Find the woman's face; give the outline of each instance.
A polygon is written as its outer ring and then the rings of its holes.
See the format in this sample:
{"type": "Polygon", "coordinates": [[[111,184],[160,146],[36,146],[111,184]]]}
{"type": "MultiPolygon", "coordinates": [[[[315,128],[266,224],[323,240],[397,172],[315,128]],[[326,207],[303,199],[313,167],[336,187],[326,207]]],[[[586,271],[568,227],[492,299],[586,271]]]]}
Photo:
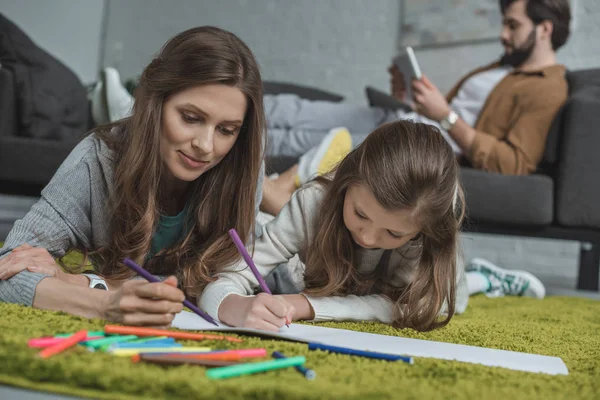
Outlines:
{"type": "Polygon", "coordinates": [[[230,151],[238,137],[247,109],[247,98],[238,88],[220,84],[207,84],[184,90],[170,97],[163,103],[162,122],[162,133],[160,149],[162,160],[166,166],[173,183],[193,182],[204,173],[218,164],[230,151]]]}

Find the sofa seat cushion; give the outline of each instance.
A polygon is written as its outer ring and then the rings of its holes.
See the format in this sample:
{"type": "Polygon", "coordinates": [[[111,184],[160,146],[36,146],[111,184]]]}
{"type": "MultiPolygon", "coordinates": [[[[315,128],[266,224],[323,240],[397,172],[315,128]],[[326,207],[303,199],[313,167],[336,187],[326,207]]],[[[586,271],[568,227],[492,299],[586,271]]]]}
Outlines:
{"type": "Polygon", "coordinates": [[[58,168],[78,142],[80,140],[62,141],[37,139],[15,136],[0,137],[0,180],[10,181],[31,184],[35,184],[46,185],[50,180],[58,168]]]}
{"type": "Polygon", "coordinates": [[[465,192],[467,207],[467,218],[478,223],[491,223],[512,226],[544,226],[552,223],[554,214],[554,184],[552,179],[545,175],[537,174],[526,176],[509,176],[463,167],[461,171],[461,177],[465,192]]]}

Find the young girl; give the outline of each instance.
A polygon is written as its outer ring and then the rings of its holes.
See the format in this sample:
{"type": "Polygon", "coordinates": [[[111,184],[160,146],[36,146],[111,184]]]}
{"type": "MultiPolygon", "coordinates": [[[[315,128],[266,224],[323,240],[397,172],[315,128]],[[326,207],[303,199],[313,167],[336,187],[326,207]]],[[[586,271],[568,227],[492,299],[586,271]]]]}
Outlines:
{"type": "Polygon", "coordinates": [[[459,169],[451,147],[433,126],[407,121],[400,121],[380,126],[365,141],[342,160],[332,177],[321,177],[298,191],[273,221],[264,226],[262,237],[256,239],[253,258],[261,274],[265,277],[278,265],[286,262],[297,254],[303,263],[296,276],[293,271],[288,271],[299,294],[272,296],[261,294],[252,297],[257,281],[245,264],[235,264],[218,274],[218,279],[206,286],[199,303],[211,315],[230,325],[270,330],[277,330],[290,320],[378,320],[400,328],[408,327],[424,331],[444,326],[454,314],[465,310],[468,299],[463,272],[457,263],[458,233],[463,214],[463,195],[458,179],[459,169]]]}
{"type": "Polygon", "coordinates": [[[66,159],[29,213],[15,224],[0,252],[0,300],[131,324],[169,325],[175,313],[181,310],[183,297],[196,298],[219,266],[234,263],[240,256],[228,239],[227,230],[234,226],[247,242],[254,229],[255,216],[261,193],[264,120],[261,78],[256,60],[247,46],[233,34],[214,27],[201,27],[186,31],[172,38],[145,69],[136,92],[132,116],[99,129],[81,142],[66,159]],[[60,258],[74,248],[88,253],[99,276],[62,273],[53,258],[60,258]],[[130,257],[156,275],[176,275],[156,284],[131,279],[135,274],[121,263],[124,257],[130,257]]]}

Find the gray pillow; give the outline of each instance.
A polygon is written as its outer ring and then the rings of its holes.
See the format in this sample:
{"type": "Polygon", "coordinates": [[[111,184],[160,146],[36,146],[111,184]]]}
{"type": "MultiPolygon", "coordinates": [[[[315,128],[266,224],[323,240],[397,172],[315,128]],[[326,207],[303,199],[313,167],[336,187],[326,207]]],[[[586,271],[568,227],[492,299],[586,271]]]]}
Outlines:
{"type": "Polygon", "coordinates": [[[263,81],[264,94],[269,94],[273,95],[280,94],[294,94],[306,100],[319,101],[341,102],[344,98],[343,96],[312,87],[289,83],[269,81],[263,81]]]}
{"type": "Polygon", "coordinates": [[[408,112],[412,111],[408,105],[397,100],[392,96],[374,88],[369,86],[368,85],[365,89],[366,96],[370,107],[376,107],[391,110],[403,110],[408,112]]]}

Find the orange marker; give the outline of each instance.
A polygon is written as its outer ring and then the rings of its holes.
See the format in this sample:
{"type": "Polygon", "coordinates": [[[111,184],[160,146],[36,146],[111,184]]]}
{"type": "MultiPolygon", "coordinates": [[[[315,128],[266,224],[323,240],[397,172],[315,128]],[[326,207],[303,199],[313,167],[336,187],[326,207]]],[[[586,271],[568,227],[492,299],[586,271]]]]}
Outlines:
{"type": "Polygon", "coordinates": [[[191,333],[158,329],[132,326],[105,325],[104,332],[108,334],[134,335],[142,337],[145,336],[165,336],[183,340],[226,340],[232,342],[242,342],[243,340],[238,338],[227,336],[191,333]]]}
{"type": "Polygon", "coordinates": [[[204,354],[177,354],[178,357],[211,360],[234,361],[238,361],[244,358],[256,358],[265,357],[267,354],[266,349],[262,348],[255,349],[250,349],[234,350],[208,353],[204,354]]]}
{"type": "Polygon", "coordinates": [[[37,354],[43,358],[48,358],[65,350],[77,344],[81,341],[87,340],[87,330],[81,330],[60,342],[52,346],[46,348],[37,354]]]}

